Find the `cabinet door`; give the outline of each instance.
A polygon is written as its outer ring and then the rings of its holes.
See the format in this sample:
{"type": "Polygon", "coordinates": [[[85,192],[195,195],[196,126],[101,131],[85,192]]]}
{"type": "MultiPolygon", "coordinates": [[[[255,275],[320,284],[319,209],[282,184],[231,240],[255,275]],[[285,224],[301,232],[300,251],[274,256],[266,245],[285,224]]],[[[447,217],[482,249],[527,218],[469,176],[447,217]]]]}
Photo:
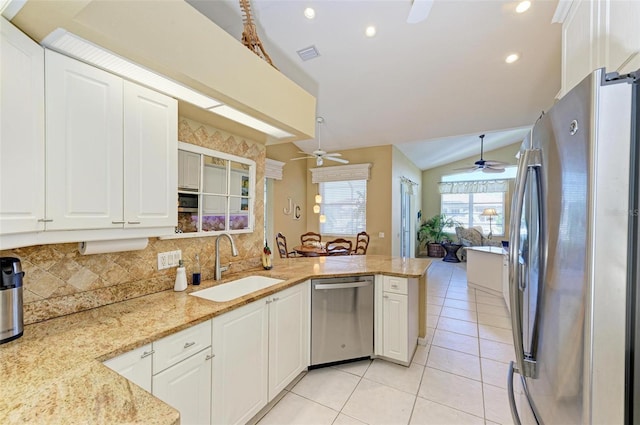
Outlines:
{"type": "Polygon", "coordinates": [[[197,190],[199,189],[200,169],[200,155],[195,153],[179,150],[178,153],[178,189],[188,189],[197,190]]]}
{"type": "Polygon", "coordinates": [[[609,72],[618,70],[621,73],[627,73],[637,70],[640,66],[640,36],[638,27],[640,23],[640,1],[634,0],[607,0],[603,2],[606,8],[604,15],[607,21],[603,26],[607,32],[605,39],[606,40],[604,52],[605,56],[605,63],[609,72]]]}
{"type": "Polygon", "coordinates": [[[44,51],[41,47],[6,20],[0,17],[1,44],[0,49],[0,217],[0,234],[30,232],[44,230],[44,222],[38,220],[45,219],[44,153],[44,51]]]}
{"type": "Polygon", "coordinates": [[[264,407],[267,403],[268,355],[268,310],[266,300],[260,300],[213,319],[213,332],[212,336],[214,360],[212,415],[212,423],[228,425],[245,423],[264,407]]]}
{"type": "Polygon", "coordinates": [[[177,225],[177,175],[178,171],[177,154],[177,100],[144,87],[125,81],[124,86],[124,208],[125,227],[160,227],[177,225]]]}
{"type": "Polygon", "coordinates": [[[180,412],[180,423],[185,425],[198,424],[211,424],[211,382],[212,372],[211,347],[210,347],[186,359],[158,374],[153,376],[153,394],[180,412]]]}
{"type": "Polygon", "coordinates": [[[407,350],[408,344],[408,307],[407,296],[386,291],[383,295],[383,356],[405,362],[407,361],[408,354],[407,350]]]}
{"type": "Polygon", "coordinates": [[[596,61],[597,17],[597,2],[588,0],[574,0],[562,28],[562,93],[565,94],[597,67],[596,61]]]}
{"type": "Polygon", "coordinates": [[[269,402],[292,381],[296,376],[307,368],[309,344],[308,324],[309,318],[309,295],[308,291],[309,283],[306,282],[273,295],[269,309],[269,402]]]}
{"type": "Polygon", "coordinates": [[[47,230],[90,229],[122,227],[123,211],[123,145],[122,141],[123,121],[122,79],[106,72],[51,51],[47,50],[45,54],[46,66],[46,182],[47,186],[46,195],[47,218],[54,221],[47,223],[47,230]]]}
{"type": "Polygon", "coordinates": [[[152,355],[153,353],[151,343],[144,346],[104,362],[103,364],[123,376],[148,392],[152,392],[152,355]]]}

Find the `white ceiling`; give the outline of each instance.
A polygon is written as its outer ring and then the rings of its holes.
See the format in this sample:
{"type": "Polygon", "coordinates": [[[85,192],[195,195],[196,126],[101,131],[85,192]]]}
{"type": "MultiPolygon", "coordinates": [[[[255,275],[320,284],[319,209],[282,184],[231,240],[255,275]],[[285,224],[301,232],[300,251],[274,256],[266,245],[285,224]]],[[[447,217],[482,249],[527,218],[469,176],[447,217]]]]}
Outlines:
{"type": "MultiPolygon", "coordinates": [[[[516,0],[436,0],[426,21],[410,25],[406,21],[412,0],[252,0],[253,13],[263,45],[277,67],[318,99],[317,114],[325,118],[320,134],[322,148],[329,151],[394,144],[422,170],[479,154],[479,134],[486,133],[485,150],[489,151],[519,141],[542,111],[549,108],[560,88],[561,27],[551,22],[558,0],[533,0],[531,9],[523,14],[515,13],[516,0]],[[295,52],[312,45],[316,47],[321,56],[304,63],[295,52]],[[511,52],[518,52],[522,58],[511,66],[503,60],[511,52]],[[308,20],[302,14],[308,5],[316,9],[316,19],[308,20]],[[377,36],[366,38],[363,30],[369,25],[377,26],[377,36]]],[[[243,27],[237,0],[187,0],[196,8],[239,40],[243,27]]],[[[317,148],[317,140],[295,142],[303,150],[310,152],[317,148]]]]}

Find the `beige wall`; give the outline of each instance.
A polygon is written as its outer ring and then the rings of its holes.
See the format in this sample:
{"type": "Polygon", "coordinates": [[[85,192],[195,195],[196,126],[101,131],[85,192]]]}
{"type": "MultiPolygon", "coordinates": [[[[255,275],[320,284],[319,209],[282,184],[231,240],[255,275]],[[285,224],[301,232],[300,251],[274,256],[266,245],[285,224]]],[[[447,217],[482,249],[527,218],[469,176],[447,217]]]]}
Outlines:
{"type": "MultiPolygon", "coordinates": [[[[42,245],[0,251],[0,256],[11,256],[20,258],[25,275],[24,282],[24,319],[27,324],[173,288],[176,272],[174,268],[157,271],[157,253],[180,249],[190,278],[195,254],[200,253],[203,279],[213,279],[215,251],[215,237],[198,238],[163,240],[150,238],[148,247],[140,251],[90,255],[79,255],[77,243],[42,245]]],[[[256,181],[257,187],[255,203],[255,233],[233,235],[239,253],[238,257],[232,257],[228,241],[222,241],[221,262],[232,263],[231,271],[238,271],[259,266],[262,243],[263,210],[264,206],[262,189],[264,180],[265,146],[261,143],[239,138],[181,117],[179,121],[179,140],[212,149],[256,160],[256,181]]]]}
{"type": "MultiPolygon", "coordinates": [[[[478,155],[472,157],[434,168],[426,170],[422,172],[422,218],[426,219],[440,213],[441,200],[437,185],[441,180],[443,176],[457,173],[454,169],[464,167],[474,163],[478,158],[478,155]]],[[[516,160],[515,156],[520,148],[521,142],[516,143],[493,151],[485,152],[485,158],[516,164],[516,160]]],[[[513,191],[513,181],[511,181],[505,199],[505,235],[502,239],[508,239],[508,228],[510,221],[510,216],[511,195],[513,191]]],[[[474,176],[470,173],[470,179],[474,176]]],[[[499,173],[495,176],[499,179],[499,173]]]]}
{"type": "Polygon", "coordinates": [[[410,251],[410,257],[415,257],[416,246],[417,212],[421,207],[422,203],[421,200],[422,196],[421,192],[422,172],[397,148],[393,147],[392,184],[391,207],[391,227],[392,255],[399,257],[401,241],[400,235],[401,229],[401,178],[404,177],[418,184],[413,187],[412,207],[409,213],[410,235],[411,246],[410,251]]]}
{"type": "MultiPolygon", "coordinates": [[[[273,190],[272,203],[268,206],[273,219],[273,231],[276,235],[279,231],[287,238],[288,250],[291,251],[294,246],[299,244],[299,236],[307,231],[307,216],[314,213],[307,209],[307,192],[306,179],[309,174],[307,160],[292,161],[289,159],[301,156],[298,152],[299,148],[292,143],[267,146],[267,158],[286,163],[283,167],[283,179],[273,181],[273,190]],[[292,199],[292,205],[300,205],[300,219],[295,219],[294,214],[285,214],[284,209],[289,207],[288,198],[292,199]]],[[[274,260],[278,259],[277,247],[273,246],[274,260]]],[[[274,239],[274,235],[269,235],[274,239]]]]}

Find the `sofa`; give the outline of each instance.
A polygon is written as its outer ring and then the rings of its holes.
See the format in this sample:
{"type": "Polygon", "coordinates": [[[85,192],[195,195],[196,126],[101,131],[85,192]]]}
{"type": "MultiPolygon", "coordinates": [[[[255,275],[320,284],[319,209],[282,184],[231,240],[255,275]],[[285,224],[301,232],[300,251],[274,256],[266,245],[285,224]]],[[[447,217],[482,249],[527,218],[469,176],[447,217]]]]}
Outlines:
{"type": "Polygon", "coordinates": [[[502,247],[502,240],[492,240],[485,237],[482,233],[482,228],[479,226],[471,228],[459,227],[454,228],[458,239],[458,244],[462,245],[462,248],[458,251],[458,255],[462,261],[466,261],[466,248],[476,246],[489,246],[502,247]]]}

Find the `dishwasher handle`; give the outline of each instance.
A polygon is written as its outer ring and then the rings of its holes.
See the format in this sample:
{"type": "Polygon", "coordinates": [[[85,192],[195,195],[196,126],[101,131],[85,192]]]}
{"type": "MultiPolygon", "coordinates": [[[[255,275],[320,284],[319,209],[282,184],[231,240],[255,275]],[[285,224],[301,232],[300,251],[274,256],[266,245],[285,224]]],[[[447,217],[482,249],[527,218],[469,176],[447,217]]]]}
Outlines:
{"type": "Polygon", "coordinates": [[[369,286],[373,283],[369,281],[364,282],[359,282],[328,284],[314,284],[314,290],[329,289],[339,289],[352,288],[369,286]]]}

